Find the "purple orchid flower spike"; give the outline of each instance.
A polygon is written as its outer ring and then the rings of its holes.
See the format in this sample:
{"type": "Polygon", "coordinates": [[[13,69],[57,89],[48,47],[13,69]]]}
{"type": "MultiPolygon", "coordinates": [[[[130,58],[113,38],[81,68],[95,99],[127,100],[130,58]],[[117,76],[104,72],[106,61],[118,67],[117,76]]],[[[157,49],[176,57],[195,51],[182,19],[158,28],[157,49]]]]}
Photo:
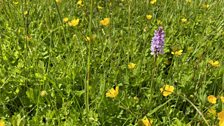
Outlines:
{"type": "Polygon", "coordinates": [[[156,55],[157,56],[159,54],[164,54],[164,42],[165,38],[164,40],[165,35],[164,31],[162,27],[159,27],[158,30],[155,30],[154,35],[152,39],[151,46],[151,53],[152,55],[156,55]]]}

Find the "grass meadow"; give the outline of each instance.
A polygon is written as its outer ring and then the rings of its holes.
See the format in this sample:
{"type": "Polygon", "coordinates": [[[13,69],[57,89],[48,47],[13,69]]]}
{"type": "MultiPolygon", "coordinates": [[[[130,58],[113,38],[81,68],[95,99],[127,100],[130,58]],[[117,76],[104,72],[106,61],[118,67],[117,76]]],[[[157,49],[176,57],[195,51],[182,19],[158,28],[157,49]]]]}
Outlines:
{"type": "Polygon", "coordinates": [[[128,126],[224,126],[224,29],[224,0],[45,0],[0,0],[0,126],[128,126]],[[155,32],[158,28],[163,28],[165,35],[164,54],[152,54],[151,46],[155,32]]]}

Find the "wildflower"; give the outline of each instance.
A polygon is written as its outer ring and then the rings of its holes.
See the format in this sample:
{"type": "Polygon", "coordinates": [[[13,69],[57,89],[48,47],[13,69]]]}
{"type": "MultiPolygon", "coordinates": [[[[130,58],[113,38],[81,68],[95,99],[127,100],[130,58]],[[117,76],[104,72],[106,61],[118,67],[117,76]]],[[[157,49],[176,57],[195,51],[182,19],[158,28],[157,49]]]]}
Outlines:
{"type": "Polygon", "coordinates": [[[220,65],[219,61],[217,61],[209,60],[208,63],[214,67],[220,67],[220,65]]]}
{"type": "Polygon", "coordinates": [[[63,22],[66,23],[67,23],[69,19],[66,17],[64,19],[63,17],[63,22]]]}
{"type": "Polygon", "coordinates": [[[173,53],[173,51],[170,53],[176,56],[178,56],[182,55],[183,50],[177,50],[179,51],[174,51],[173,53]]]}
{"type": "Polygon", "coordinates": [[[61,3],[63,1],[61,0],[56,0],[56,3],[61,3]]]}
{"type": "Polygon", "coordinates": [[[222,110],[222,111],[218,113],[219,125],[220,126],[224,126],[224,110],[222,110]]]}
{"type": "Polygon", "coordinates": [[[47,95],[47,92],[44,90],[40,92],[40,95],[43,97],[47,95]]]}
{"type": "Polygon", "coordinates": [[[133,63],[129,63],[128,66],[129,69],[134,69],[136,66],[137,65],[133,63]]]}
{"type": "Polygon", "coordinates": [[[108,26],[110,22],[110,18],[104,18],[104,19],[100,21],[100,24],[104,26],[108,26]]]}
{"type": "Polygon", "coordinates": [[[182,18],[181,21],[182,23],[186,23],[187,21],[187,19],[186,18],[182,18]]]}
{"type": "Polygon", "coordinates": [[[223,120],[224,122],[224,110],[222,110],[222,111],[218,113],[218,118],[219,120],[223,120]]]}
{"type": "Polygon", "coordinates": [[[224,126],[224,120],[220,120],[219,122],[219,126],[224,126]]]}
{"type": "Polygon", "coordinates": [[[174,86],[168,85],[167,84],[165,85],[161,88],[160,89],[160,90],[164,97],[165,95],[165,97],[173,93],[174,89],[174,86]]]}
{"type": "Polygon", "coordinates": [[[152,19],[152,15],[148,14],[150,15],[146,15],[146,17],[148,20],[152,19]]]}
{"type": "Polygon", "coordinates": [[[220,98],[222,103],[224,103],[224,97],[222,95],[220,98]]]}
{"type": "Polygon", "coordinates": [[[83,2],[84,1],[80,0],[76,3],[78,4],[76,5],[83,6],[83,2]]]}
{"type": "Polygon", "coordinates": [[[213,95],[209,95],[207,98],[210,103],[215,104],[216,104],[217,98],[213,95]]]}
{"type": "Polygon", "coordinates": [[[151,126],[151,123],[146,116],[145,117],[144,116],[142,120],[141,118],[142,125],[145,126],[151,126]]]}
{"type": "Polygon", "coordinates": [[[5,124],[4,120],[0,119],[0,126],[5,126],[5,124]]]}
{"type": "Polygon", "coordinates": [[[28,11],[24,11],[24,16],[27,16],[28,15],[28,11]]]}
{"type": "Polygon", "coordinates": [[[79,19],[74,19],[71,21],[67,23],[71,26],[77,26],[79,23],[79,19]]]}
{"type": "Polygon", "coordinates": [[[164,46],[164,38],[165,34],[162,27],[159,27],[158,30],[155,30],[154,35],[153,39],[152,37],[151,48],[151,54],[154,55],[163,54],[164,52],[164,48],[163,50],[164,46]]]}
{"type": "Polygon", "coordinates": [[[158,1],[156,0],[151,0],[150,3],[151,4],[153,5],[154,4],[158,1]]]}
{"type": "Polygon", "coordinates": [[[119,91],[119,86],[116,86],[107,91],[106,96],[107,97],[114,98],[118,95],[119,91]]]}

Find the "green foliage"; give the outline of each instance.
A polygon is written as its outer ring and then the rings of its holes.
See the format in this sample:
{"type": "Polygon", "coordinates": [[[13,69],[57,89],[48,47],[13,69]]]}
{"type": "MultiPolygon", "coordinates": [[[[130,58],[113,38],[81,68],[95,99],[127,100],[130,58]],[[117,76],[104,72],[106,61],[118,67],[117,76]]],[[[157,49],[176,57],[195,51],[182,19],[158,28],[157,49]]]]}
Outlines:
{"type": "Polygon", "coordinates": [[[82,5],[78,5],[78,0],[71,1],[63,0],[61,2],[32,0],[0,0],[0,114],[0,118],[4,119],[7,125],[17,126],[30,125],[57,125],[72,126],[77,125],[96,126],[100,125],[109,126],[119,126],[123,125],[134,126],[141,124],[141,119],[146,116],[153,125],[189,126],[206,125],[218,125],[218,118],[210,115],[208,110],[213,107],[217,113],[223,110],[224,103],[220,100],[220,96],[224,96],[224,61],[224,35],[223,16],[224,1],[209,1],[205,2],[197,0],[190,2],[183,0],[159,0],[154,4],[150,4],[150,0],[88,0],[82,1],[82,5]],[[151,40],[155,31],[161,25],[165,31],[165,54],[155,58],[150,51],[151,40]],[[174,92],[167,97],[163,96],[159,89],[166,84],[174,86],[174,92]],[[119,86],[119,94],[114,98],[106,97],[105,93],[116,85],[119,86]],[[218,99],[216,104],[209,103],[206,97],[210,95],[215,95],[218,99]],[[105,18],[111,19],[108,26],[101,25],[100,21],[105,18]],[[78,26],[72,26],[68,24],[74,19],[79,19],[78,26]],[[210,64],[209,60],[219,61],[219,67],[210,64]],[[181,55],[172,55],[173,51],[183,50],[181,55]],[[128,68],[129,63],[137,64],[134,68],[128,68]],[[152,19],[145,18],[148,14],[152,15],[152,19]],[[68,22],[62,21],[65,17],[69,18],[68,22]]]}

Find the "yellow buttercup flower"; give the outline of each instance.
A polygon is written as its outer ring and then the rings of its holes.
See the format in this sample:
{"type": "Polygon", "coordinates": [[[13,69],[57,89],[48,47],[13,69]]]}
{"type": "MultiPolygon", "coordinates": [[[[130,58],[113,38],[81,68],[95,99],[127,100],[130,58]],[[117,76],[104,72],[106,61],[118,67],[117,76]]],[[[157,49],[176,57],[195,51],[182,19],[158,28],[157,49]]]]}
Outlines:
{"type": "Polygon", "coordinates": [[[222,111],[218,113],[218,118],[219,120],[223,120],[224,122],[224,110],[222,110],[222,111]]]}
{"type": "Polygon", "coordinates": [[[116,86],[107,91],[106,96],[107,97],[114,98],[118,95],[119,91],[119,86],[116,86]]]}
{"type": "Polygon", "coordinates": [[[148,14],[150,15],[146,15],[146,17],[148,20],[152,19],[152,15],[148,14]]]}
{"type": "Polygon", "coordinates": [[[222,103],[224,103],[224,97],[222,95],[220,98],[222,103]]]}
{"type": "Polygon", "coordinates": [[[213,95],[209,95],[207,98],[210,103],[215,104],[216,104],[217,98],[213,95]]]}
{"type": "Polygon", "coordinates": [[[100,21],[100,24],[104,26],[108,26],[110,22],[110,18],[104,18],[104,19],[100,21]]]}
{"type": "Polygon", "coordinates": [[[173,51],[170,53],[176,56],[178,56],[182,55],[183,50],[177,50],[179,51],[174,51],[173,53],[173,51]]]}
{"type": "Polygon", "coordinates": [[[83,6],[83,2],[84,1],[80,0],[76,3],[78,4],[76,5],[83,6]]]}
{"type": "Polygon", "coordinates": [[[222,111],[218,113],[219,125],[220,126],[224,126],[224,110],[222,110],[222,111]]]}
{"type": "Polygon", "coordinates": [[[187,19],[186,18],[182,18],[181,21],[182,23],[186,23],[187,21],[187,19]]]}
{"type": "Polygon", "coordinates": [[[224,126],[224,120],[220,120],[219,122],[219,126],[224,126]]]}
{"type": "Polygon", "coordinates": [[[219,61],[217,61],[209,60],[208,63],[214,67],[220,67],[220,65],[219,61]]]}
{"type": "Polygon", "coordinates": [[[1,119],[0,122],[0,126],[5,126],[5,124],[4,120],[1,119]]]}
{"type": "Polygon", "coordinates": [[[79,19],[73,19],[72,21],[68,22],[69,26],[77,26],[79,23],[79,19]]]}
{"type": "Polygon", "coordinates": [[[156,0],[151,0],[150,3],[151,4],[153,5],[154,4],[158,1],[156,0]]]}
{"type": "Polygon", "coordinates": [[[63,22],[66,23],[67,23],[69,19],[66,17],[64,19],[63,17],[63,22]]]}
{"type": "Polygon", "coordinates": [[[147,117],[145,116],[142,120],[141,118],[142,125],[145,126],[151,126],[151,123],[147,117]]]}
{"type": "Polygon", "coordinates": [[[134,69],[136,66],[137,65],[133,63],[129,63],[128,66],[129,69],[134,69]]]}
{"type": "Polygon", "coordinates": [[[164,97],[165,95],[165,97],[173,93],[174,89],[174,86],[168,85],[167,84],[165,85],[161,88],[160,89],[160,90],[164,97]]]}

